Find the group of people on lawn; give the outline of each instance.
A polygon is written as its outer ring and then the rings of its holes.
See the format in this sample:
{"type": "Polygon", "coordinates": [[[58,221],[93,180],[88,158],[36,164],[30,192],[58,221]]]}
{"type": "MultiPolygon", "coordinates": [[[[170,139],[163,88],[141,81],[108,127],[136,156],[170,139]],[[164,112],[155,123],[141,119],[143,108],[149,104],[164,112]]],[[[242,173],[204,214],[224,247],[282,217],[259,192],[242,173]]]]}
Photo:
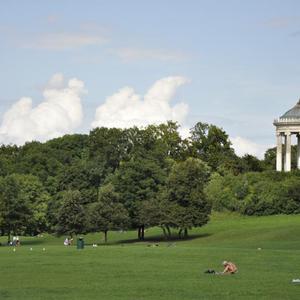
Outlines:
{"type": "MultiPolygon", "coordinates": [[[[213,270],[208,270],[204,273],[210,273],[220,275],[224,275],[233,274],[237,273],[238,270],[236,265],[232,262],[228,261],[223,261],[224,270],[221,272],[216,272],[213,270]]],[[[13,238],[11,242],[9,243],[13,246],[20,246],[20,241],[19,236],[13,236],[13,238]]],[[[69,246],[72,245],[73,239],[74,238],[70,238],[66,237],[65,241],[64,239],[64,244],[65,246],[69,246]]]]}

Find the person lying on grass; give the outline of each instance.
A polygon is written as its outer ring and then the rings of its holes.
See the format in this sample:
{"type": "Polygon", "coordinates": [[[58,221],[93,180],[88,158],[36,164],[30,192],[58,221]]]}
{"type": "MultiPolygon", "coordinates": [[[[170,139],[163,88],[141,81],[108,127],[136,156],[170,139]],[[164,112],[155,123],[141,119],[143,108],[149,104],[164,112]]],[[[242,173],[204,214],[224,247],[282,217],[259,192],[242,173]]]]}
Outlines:
{"type": "Polygon", "coordinates": [[[231,262],[225,261],[223,261],[223,264],[224,268],[223,272],[219,273],[218,274],[218,275],[222,275],[233,274],[237,273],[237,268],[235,264],[231,262]]]}

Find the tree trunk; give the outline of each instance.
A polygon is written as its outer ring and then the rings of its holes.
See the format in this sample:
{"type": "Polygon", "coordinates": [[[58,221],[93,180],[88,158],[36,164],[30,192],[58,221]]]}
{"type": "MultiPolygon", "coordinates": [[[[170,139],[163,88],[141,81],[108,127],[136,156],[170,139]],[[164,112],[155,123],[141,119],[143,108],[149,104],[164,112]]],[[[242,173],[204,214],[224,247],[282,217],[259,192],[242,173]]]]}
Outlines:
{"type": "Polygon", "coordinates": [[[184,230],[184,238],[187,238],[188,236],[188,229],[186,227],[184,230]]]}
{"type": "Polygon", "coordinates": [[[161,227],[163,231],[164,236],[167,241],[168,237],[166,230],[164,226],[161,226],[161,227]]]}
{"type": "Polygon", "coordinates": [[[167,231],[168,235],[169,240],[171,237],[171,231],[169,226],[166,226],[167,231]]]}
{"type": "Polygon", "coordinates": [[[138,239],[140,240],[144,240],[144,225],[140,226],[138,228],[138,239]]]}
{"type": "Polygon", "coordinates": [[[107,242],[107,231],[108,230],[104,231],[104,238],[106,244],[107,242]]]}
{"type": "Polygon", "coordinates": [[[141,228],[141,240],[144,240],[144,237],[145,233],[144,235],[145,229],[144,225],[142,225],[141,228]]]}
{"type": "Polygon", "coordinates": [[[179,238],[181,238],[182,232],[182,230],[181,227],[178,233],[179,238]]]}

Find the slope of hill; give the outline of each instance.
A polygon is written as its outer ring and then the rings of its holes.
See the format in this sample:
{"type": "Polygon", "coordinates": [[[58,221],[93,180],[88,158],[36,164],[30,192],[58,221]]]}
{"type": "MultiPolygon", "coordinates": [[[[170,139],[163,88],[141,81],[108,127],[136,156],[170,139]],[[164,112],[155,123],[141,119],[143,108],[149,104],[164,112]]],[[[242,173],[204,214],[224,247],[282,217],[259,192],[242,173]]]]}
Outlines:
{"type": "Polygon", "coordinates": [[[144,242],[136,242],[136,232],[114,232],[109,235],[110,245],[94,248],[89,244],[101,241],[101,234],[89,235],[85,237],[87,247],[80,251],[73,247],[63,247],[63,238],[47,236],[36,238],[22,238],[23,245],[14,252],[12,247],[0,247],[0,262],[2,269],[0,280],[0,299],[128,299],[132,300],[181,299],[299,299],[299,286],[291,283],[292,279],[300,277],[299,255],[300,243],[298,237],[300,233],[300,215],[259,217],[243,217],[233,214],[214,214],[210,223],[202,228],[193,230],[189,240],[162,241],[159,228],[148,229],[146,233],[148,239],[144,242]],[[203,274],[206,269],[211,268],[218,270],[222,269],[221,263],[223,259],[235,261],[239,268],[238,274],[230,276],[220,276],[203,274]]]}

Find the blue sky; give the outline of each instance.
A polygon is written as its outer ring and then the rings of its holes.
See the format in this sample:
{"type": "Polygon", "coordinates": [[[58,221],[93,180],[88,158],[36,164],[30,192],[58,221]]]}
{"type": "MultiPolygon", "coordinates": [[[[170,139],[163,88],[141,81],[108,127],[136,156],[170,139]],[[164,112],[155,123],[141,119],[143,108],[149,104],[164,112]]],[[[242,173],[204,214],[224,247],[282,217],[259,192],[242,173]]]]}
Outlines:
{"type": "MultiPolygon", "coordinates": [[[[23,97],[32,98],[31,110],[46,100],[43,95],[53,75],[59,73],[66,79],[76,78],[84,83],[84,88],[79,92],[82,112],[73,123],[57,128],[28,135],[28,139],[46,139],[63,133],[76,132],[88,132],[95,117],[100,125],[109,125],[126,114],[134,114],[141,107],[144,118],[151,118],[155,110],[147,111],[147,105],[142,105],[150,88],[161,79],[170,78],[168,86],[164,80],[154,89],[162,91],[168,88],[170,92],[163,101],[168,102],[169,106],[161,117],[173,116],[184,106],[174,109],[182,101],[189,108],[178,117],[187,129],[198,121],[213,123],[224,128],[234,142],[236,149],[242,153],[246,151],[260,156],[265,148],[275,143],[273,120],[294,105],[300,96],[300,1],[175,1],[130,1],[72,1],[47,1],[0,1],[0,80],[1,84],[0,97],[0,142],[22,142],[10,136],[10,132],[19,130],[14,123],[29,129],[38,126],[37,119],[29,126],[24,119],[19,123],[20,110],[17,114],[11,107],[23,97]],[[126,86],[135,90],[128,93],[122,90],[113,100],[107,99],[126,86]],[[121,112],[113,112],[112,104],[122,102],[121,112]],[[106,122],[105,111],[116,116],[106,122]],[[124,110],[124,103],[135,106],[135,110],[128,108],[124,110]],[[94,115],[99,107],[98,118],[94,115]],[[134,100],[136,95],[140,95],[140,99],[134,100]],[[10,117],[4,115],[10,111],[10,117]]],[[[60,85],[60,95],[66,94],[60,85]]]]}

